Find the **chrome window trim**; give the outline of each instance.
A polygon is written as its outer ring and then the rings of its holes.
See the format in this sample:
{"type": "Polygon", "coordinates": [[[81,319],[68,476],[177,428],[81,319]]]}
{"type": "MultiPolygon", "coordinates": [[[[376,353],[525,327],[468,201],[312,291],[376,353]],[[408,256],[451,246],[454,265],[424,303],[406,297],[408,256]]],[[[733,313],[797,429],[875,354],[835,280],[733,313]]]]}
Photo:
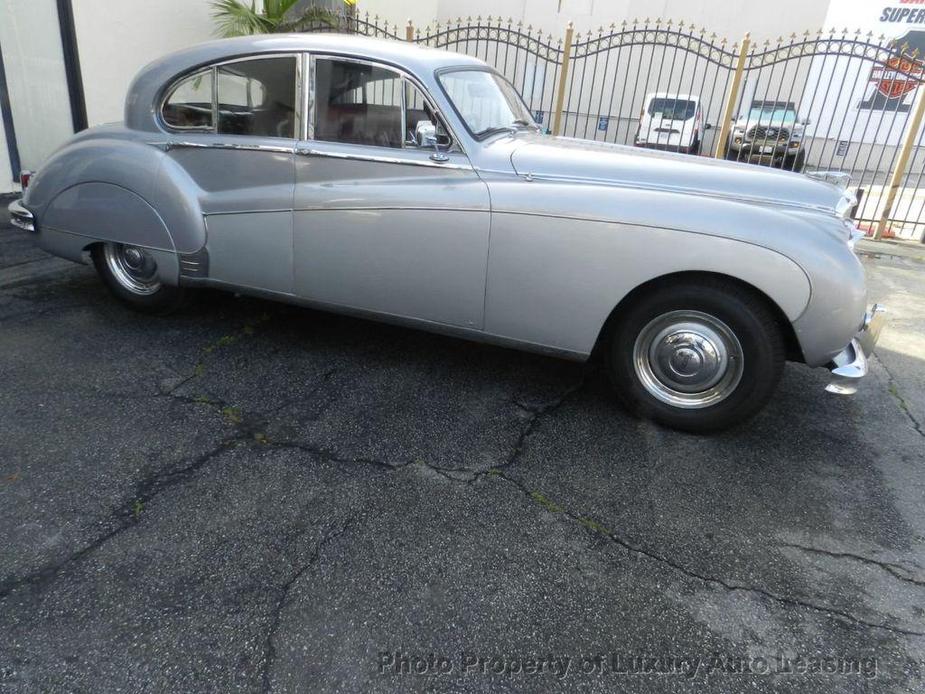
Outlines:
{"type": "MultiPolygon", "coordinates": [[[[203,133],[222,134],[217,132],[218,122],[218,68],[227,65],[243,62],[283,58],[293,58],[296,62],[295,104],[296,118],[293,137],[289,138],[272,135],[258,136],[289,140],[300,138],[299,120],[302,116],[298,113],[302,104],[299,99],[299,86],[301,79],[299,66],[302,60],[303,52],[287,52],[252,54],[246,55],[198,66],[175,77],[161,93],[158,99],[155,111],[155,119],[158,126],[168,134],[172,133],[197,132],[203,133]],[[186,128],[169,125],[163,117],[163,110],[170,96],[180,83],[197,74],[207,70],[211,71],[212,83],[212,109],[213,123],[210,128],[196,127],[190,127],[186,128]]],[[[223,133],[234,138],[233,134],[223,133]]]]}
{"type": "MultiPolygon", "coordinates": [[[[315,107],[317,102],[316,91],[317,83],[315,77],[317,59],[335,60],[377,67],[396,73],[402,80],[402,109],[403,121],[405,116],[404,93],[404,84],[406,80],[416,87],[433,112],[441,121],[444,127],[451,137],[452,141],[448,152],[457,152],[466,155],[462,142],[446,117],[434,101],[430,93],[417,77],[401,67],[385,62],[330,53],[310,52],[310,59],[311,64],[310,71],[311,79],[310,90],[310,125],[307,140],[314,140],[315,107]]],[[[421,148],[404,148],[404,141],[405,134],[403,130],[402,135],[403,146],[400,148],[384,147],[380,145],[365,145],[391,151],[398,150],[425,151],[421,148]]],[[[334,144],[351,144],[325,140],[318,140],[318,142],[328,142],[334,144]]]]}
{"type": "MultiPolygon", "coordinates": [[[[209,143],[185,141],[167,141],[165,142],[149,142],[148,144],[158,147],[166,151],[178,148],[219,149],[254,151],[291,154],[295,153],[296,148],[292,146],[274,145],[266,145],[246,143],[220,142],[209,142],[209,143]]],[[[287,140],[291,141],[294,138],[274,138],[276,139],[287,140]]]]}
{"type": "Polygon", "coordinates": [[[297,136],[299,140],[305,140],[313,130],[312,115],[312,110],[313,66],[308,53],[302,52],[299,57],[299,67],[300,97],[299,107],[301,112],[301,116],[300,120],[301,126],[297,136]]]}
{"type": "MultiPolygon", "coordinates": [[[[440,163],[426,159],[422,160],[410,159],[398,156],[392,156],[339,152],[332,152],[315,149],[308,147],[296,147],[295,154],[302,156],[316,156],[347,160],[365,161],[379,163],[397,164],[429,167],[456,170],[474,171],[473,167],[469,164],[440,163]]],[[[370,145],[359,145],[371,147],[387,151],[409,151],[424,152],[427,150],[417,149],[408,149],[408,150],[370,145]]],[[[349,143],[342,143],[323,141],[317,141],[332,145],[345,144],[349,143]]]]}
{"type": "Polygon", "coordinates": [[[295,87],[293,139],[300,140],[304,127],[304,120],[303,97],[304,85],[303,70],[304,54],[300,53],[295,56],[296,62],[296,67],[295,76],[296,82],[295,87]]]}

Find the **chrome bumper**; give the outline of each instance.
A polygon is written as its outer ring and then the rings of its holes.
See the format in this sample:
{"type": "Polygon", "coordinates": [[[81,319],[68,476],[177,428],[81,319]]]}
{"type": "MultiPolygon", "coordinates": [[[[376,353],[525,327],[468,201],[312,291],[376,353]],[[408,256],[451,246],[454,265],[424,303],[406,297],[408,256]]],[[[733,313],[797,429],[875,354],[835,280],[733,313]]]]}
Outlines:
{"type": "Polygon", "coordinates": [[[8,208],[10,215],[10,224],[15,227],[32,232],[36,231],[35,226],[34,217],[32,213],[22,205],[20,201],[16,200],[9,205],[8,208]]]}
{"type": "Polygon", "coordinates": [[[868,373],[868,358],[873,352],[884,322],[885,308],[876,303],[865,316],[862,328],[843,351],[837,355],[829,365],[832,375],[831,381],[825,391],[842,395],[850,395],[856,393],[858,381],[868,373]]]}

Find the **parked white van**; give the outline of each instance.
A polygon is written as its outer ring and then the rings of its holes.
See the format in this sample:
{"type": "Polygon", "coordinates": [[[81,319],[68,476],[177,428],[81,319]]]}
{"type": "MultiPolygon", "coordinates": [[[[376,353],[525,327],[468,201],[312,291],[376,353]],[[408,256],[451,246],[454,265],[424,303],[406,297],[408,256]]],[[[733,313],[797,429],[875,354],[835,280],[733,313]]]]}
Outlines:
{"type": "Polygon", "coordinates": [[[703,132],[712,126],[704,123],[700,97],[693,95],[659,92],[646,95],[635,140],[635,146],[695,154],[700,154],[703,132]]]}

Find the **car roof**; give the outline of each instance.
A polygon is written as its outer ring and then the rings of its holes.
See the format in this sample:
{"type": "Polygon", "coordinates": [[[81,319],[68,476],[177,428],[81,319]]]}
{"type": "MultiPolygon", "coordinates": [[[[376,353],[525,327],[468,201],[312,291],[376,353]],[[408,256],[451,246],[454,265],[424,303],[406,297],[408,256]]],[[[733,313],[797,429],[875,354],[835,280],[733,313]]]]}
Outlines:
{"type": "Polygon", "coordinates": [[[209,41],[164,56],[143,67],[132,83],[126,98],[125,123],[127,127],[142,130],[157,130],[152,115],[152,109],[165,87],[172,83],[177,77],[206,65],[253,55],[312,51],[378,61],[400,67],[431,85],[434,71],[448,67],[487,67],[486,63],[470,56],[402,41],[332,33],[300,33],[259,35],[209,41]]]}
{"type": "Polygon", "coordinates": [[[646,98],[647,102],[655,98],[668,98],[680,100],[685,100],[699,102],[700,98],[698,95],[666,92],[647,93],[646,98]]]}

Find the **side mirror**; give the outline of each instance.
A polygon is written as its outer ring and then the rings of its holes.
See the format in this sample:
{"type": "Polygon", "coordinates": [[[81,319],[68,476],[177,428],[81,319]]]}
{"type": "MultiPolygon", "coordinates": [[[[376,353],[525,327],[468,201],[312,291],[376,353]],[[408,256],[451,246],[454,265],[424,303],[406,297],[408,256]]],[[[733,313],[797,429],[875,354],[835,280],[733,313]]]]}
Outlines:
{"type": "Polygon", "coordinates": [[[419,147],[437,147],[437,134],[436,127],[431,121],[417,121],[414,133],[415,144],[419,147]]]}
{"type": "Polygon", "coordinates": [[[434,152],[429,158],[435,162],[442,163],[449,161],[449,156],[440,150],[440,138],[438,135],[436,126],[430,121],[418,121],[415,125],[415,142],[417,146],[422,148],[433,147],[434,152]]]}

